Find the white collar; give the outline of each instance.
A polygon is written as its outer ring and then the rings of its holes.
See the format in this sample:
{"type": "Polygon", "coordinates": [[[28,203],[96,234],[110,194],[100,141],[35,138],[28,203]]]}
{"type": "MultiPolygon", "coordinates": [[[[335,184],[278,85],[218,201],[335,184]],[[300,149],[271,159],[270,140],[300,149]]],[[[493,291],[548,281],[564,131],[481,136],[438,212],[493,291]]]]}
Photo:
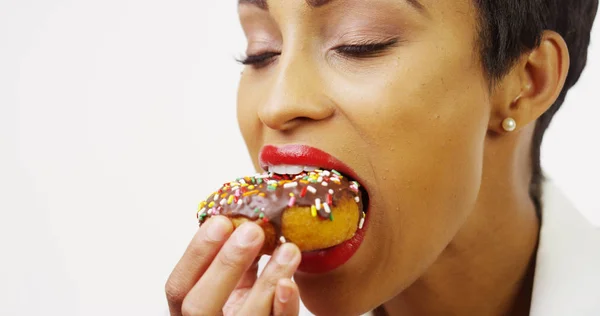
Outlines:
{"type": "Polygon", "coordinates": [[[531,310],[530,316],[581,315],[600,316],[600,228],[595,227],[582,216],[558,188],[548,180],[543,186],[543,207],[542,220],[536,264],[531,310]]]}

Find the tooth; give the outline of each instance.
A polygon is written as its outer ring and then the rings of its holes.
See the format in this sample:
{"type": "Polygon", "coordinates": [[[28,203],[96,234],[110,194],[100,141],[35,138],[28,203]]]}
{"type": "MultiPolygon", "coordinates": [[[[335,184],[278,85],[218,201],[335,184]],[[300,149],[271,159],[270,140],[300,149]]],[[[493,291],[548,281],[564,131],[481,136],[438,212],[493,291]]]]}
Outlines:
{"type": "Polygon", "coordinates": [[[317,167],[309,166],[304,166],[303,170],[309,172],[311,172],[317,169],[317,167]]]}
{"type": "Polygon", "coordinates": [[[303,167],[302,166],[292,165],[287,165],[286,168],[286,173],[290,175],[293,175],[301,173],[303,171],[303,167]]]}
{"type": "Polygon", "coordinates": [[[269,171],[278,174],[286,174],[286,166],[284,165],[272,165],[274,166],[270,166],[269,171]]]}

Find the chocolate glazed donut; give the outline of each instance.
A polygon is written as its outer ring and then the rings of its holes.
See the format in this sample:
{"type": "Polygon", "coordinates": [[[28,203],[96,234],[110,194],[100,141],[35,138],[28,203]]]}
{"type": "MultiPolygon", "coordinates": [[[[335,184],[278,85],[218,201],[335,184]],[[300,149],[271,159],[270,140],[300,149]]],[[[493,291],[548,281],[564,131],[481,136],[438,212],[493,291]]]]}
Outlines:
{"type": "Polygon", "coordinates": [[[200,203],[197,214],[200,225],[212,216],[221,215],[229,217],[236,228],[246,221],[253,221],[263,228],[266,239],[260,254],[271,254],[279,243],[293,242],[304,252],[332,247],[352,238],[357,230],[362,228],[365,216],[360,186],[356,181],[352,181],[335,170],[316,170],[291,176],[268,173],[243,178],[227,183],[200,203]]]}

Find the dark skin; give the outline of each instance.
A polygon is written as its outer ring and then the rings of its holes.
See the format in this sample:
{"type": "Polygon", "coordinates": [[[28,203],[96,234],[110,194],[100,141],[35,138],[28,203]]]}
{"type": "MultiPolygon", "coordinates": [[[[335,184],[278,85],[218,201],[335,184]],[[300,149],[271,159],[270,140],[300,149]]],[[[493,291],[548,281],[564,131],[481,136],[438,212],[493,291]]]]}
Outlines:
{"type": "Polygon", "coordinates": [[[243,250],[251,254],[235,260],[228,271],[208,271],[204,268],[236,249],[223,244],[231,232],[226,219],[219,220],[228,229],[225,239],[209,249],[201,238],[194,239],[166,285],[172,313],[195,315],[198,310],[220,311],[225,303],[240,307],[227,310],[227,315],[250,311],[262,314],[290,315],[297,313],[298,294],[310,310],[319,315],[356,315],[383,305],[389,315],[526,315],[529,309],[536,247],[540,224],[528,192],[531,177],[530,148],[535,121],[553,104],[562,89],[569,66],[568,48],[559,34],[546,31],[539,47],[522,55],[511,71],[491,88],[480,60],[476,30],[477,12],[471,0],[433,1],[372,0],[286,1],[244,1],[239,8],[241,24],[248,39],[247,55],[254,56],[254,64],[247,66],[241,78],[238,102],[238,121],[249,152],[258,170],[258,153],[263,145],[305,144],[325,150],[353,168],[365,182],[370,198],[369,226],[362,246],[346,264],[329,273],[317,275],[295,272],[295,261],[281,273],[268,273],[257,280],[251,277],[252,251],[258,252],[260,241],[243,250]],[[230,274],[245,282],[224,284],[205,281],[214,279],[210,273],[230,274]],[[297,284],[285,283],[291,293],[284,305],[279,300],[280,282],[287,282],[293,273],[297,284]],[[501,126],[507,116],[517,120],[517,130],[508,133],[501,126]],[[253,292],[269,300],[255,303],[244,298],[253,292]],[[212,301],[205,300],[198,292],[217,295],[212,301]],[[272,286],[261,287],[261,278],[269,279],[272,286]]]}

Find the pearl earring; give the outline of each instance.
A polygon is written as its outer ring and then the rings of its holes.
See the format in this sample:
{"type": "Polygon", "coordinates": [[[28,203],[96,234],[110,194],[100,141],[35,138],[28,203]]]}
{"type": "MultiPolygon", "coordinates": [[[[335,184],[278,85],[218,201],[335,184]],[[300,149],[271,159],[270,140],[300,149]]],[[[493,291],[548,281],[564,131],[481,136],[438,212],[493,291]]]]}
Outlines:
{"type": "Polygon", "coordinates": [[[517,126],[517,125],[516,121],[512,118],[507,118],[503,120],[502,125],[503,129],[508,132],[511,132],[515,130],[517,126]]]}

